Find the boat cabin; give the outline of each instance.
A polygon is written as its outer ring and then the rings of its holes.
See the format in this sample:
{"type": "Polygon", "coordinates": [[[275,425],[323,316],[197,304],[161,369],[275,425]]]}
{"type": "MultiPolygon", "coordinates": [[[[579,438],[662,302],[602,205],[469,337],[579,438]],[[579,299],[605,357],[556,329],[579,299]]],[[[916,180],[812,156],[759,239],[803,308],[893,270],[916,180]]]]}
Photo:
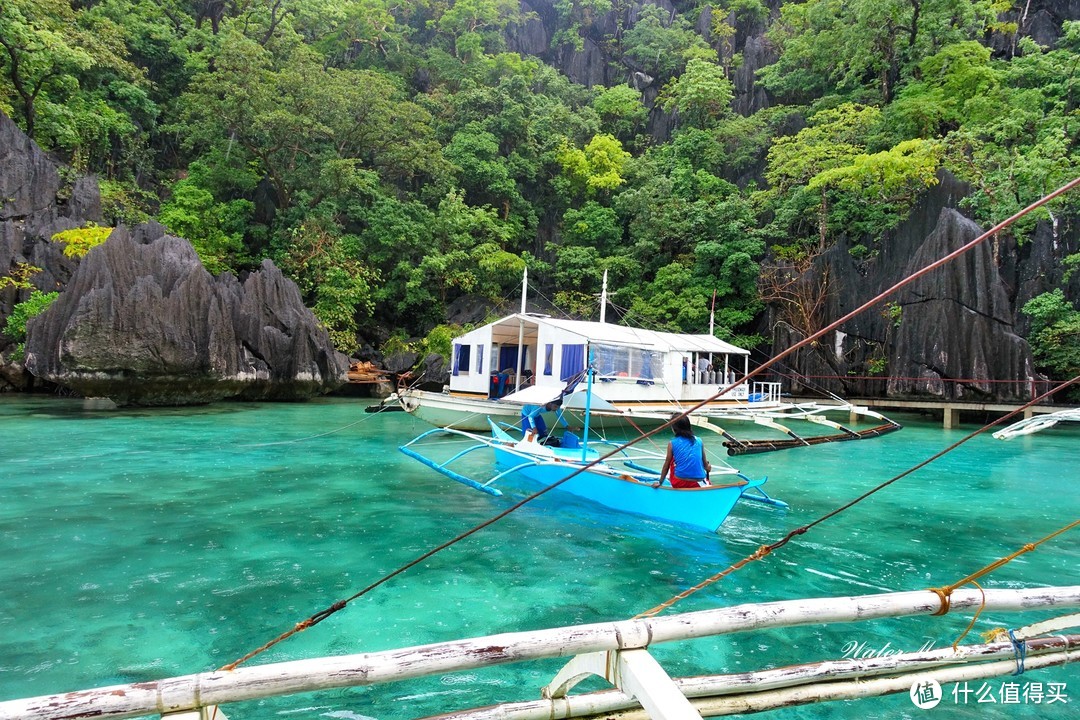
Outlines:
{"type": "MultiPolygon", "coordinates": [[[[699,400],[714,395],[719,389],[748,373],[748,351],[709,335],[668,333],[597,322],[557,319],[542,315],[517,313],[466,333],[453,341],[450,394],[494,399],[532,384],[562,389],[585,369],[589,357],[597,369],[595,392],[608,401],[662,402],[699,400]]],[[[750,393],[744,384],[725,395],[724,399],[747,400],[750,393]]]]}

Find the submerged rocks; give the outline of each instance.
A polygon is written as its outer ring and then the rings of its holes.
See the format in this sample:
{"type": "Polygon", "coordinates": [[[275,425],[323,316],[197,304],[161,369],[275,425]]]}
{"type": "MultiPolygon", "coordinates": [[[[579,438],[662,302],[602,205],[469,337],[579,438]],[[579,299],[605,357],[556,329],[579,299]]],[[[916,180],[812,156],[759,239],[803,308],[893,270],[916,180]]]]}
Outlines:
{"type": "Polygon", "coordinates": [[[204,403],[227,398],[250,400],[296,400],[332,390],[345,381],[349,360],[333,349],[326,332],[303,304],[297,287],[269,261],[241,281],[227,273],[214,278],[204,269],[189,242],[165,234],[159,225],[137,227],[135,237],[119,227],[104,244],[88,252],[63,293],[47,311],[27,324],[26,366],[34,374],[88,396],[105,396],[120,405],[178,405],[204,403]]]}

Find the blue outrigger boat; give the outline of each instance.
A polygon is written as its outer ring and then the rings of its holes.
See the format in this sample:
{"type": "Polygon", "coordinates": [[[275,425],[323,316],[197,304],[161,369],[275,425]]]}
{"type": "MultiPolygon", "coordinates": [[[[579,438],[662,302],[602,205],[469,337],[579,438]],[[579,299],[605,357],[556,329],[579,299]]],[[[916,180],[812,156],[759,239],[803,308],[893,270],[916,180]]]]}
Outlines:
{"type": "MultiPolygon", "coordinates": [[[[504,477],[514,474],[543,487],[558,485],[557,490],[570,493],[612,509],[713,532],[717,530],[741,498],[786,508],[786,503],[772,498],[761,489],[766,479],[753,480],[723,462],[714,462],[711,477],[713,485],[701,488],[675,489],[666,483],[656,488],[665,454],[644,450],[629,451],[618,443],[600,439],[586,442],[569,431],[564,433],[559,446],[544,445],[533,438],[516,438],[489,418],[490,436],[452,428],[436,428],[423,433],[399,448],[402,452],[456,481],[492,495],[503,494],[495,484],[504,477]],[[467,456],[487,449],[493,450],[496,474],[481,482],[459,472],[451,466],[467,456]],[[441,463],[419,451],[430,438],[455,436],[470,443],[441,463]]],[[[586,399],[585,437],[588,438],[588,403],[586,399]]]]}

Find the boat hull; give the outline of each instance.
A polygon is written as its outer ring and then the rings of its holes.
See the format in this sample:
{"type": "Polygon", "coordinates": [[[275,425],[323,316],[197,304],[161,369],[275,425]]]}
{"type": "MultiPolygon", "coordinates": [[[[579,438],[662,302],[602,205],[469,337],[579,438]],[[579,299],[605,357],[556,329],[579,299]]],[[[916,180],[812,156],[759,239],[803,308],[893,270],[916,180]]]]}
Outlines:
{"type": "MultiPolygon", "coordinates": [[[[473,432],[482,432],[488,429],[488,416],[497,422],[516,425],[520,422],[521,405],[502,402],[496,400],[424,391],[410,390],[400,395],[397,400],[403,409],[419,419],[435,427],[446,427],[473,432]]],[[[590,420],[593,427],[605,430],[630,430],[655,428],[668,422],[672,414],[694,405],[668,403],[637,403],[620,408],[620,413],[593,411],[590,420]]],[[[770,412],[783,412],[783,403],[753,403],[712,402],[695,412],[700,416],[722,417],[739,422],[755,422],[753,413],[770,412]]],[[[584,425],[581,412],[565,411],[564,416],[571,428],[579,429],[584,425]]]]}
{"type": "Polygon", "coordinates": [[[693,489],[676,489],[666,486],[655,488],[649,478],[640,479],[630,474],[612,475],[593,472],[587,469],[570,478],[582,466],[567,461],[538,464],[526,464],[528,456],[503,447],[494,447],[496,464],[502,472],[517,468],[515,474],[537,485],[546,486],[565,480],[556,490],[569,493],[614,510],[713,532],[721,526],[749,484],[739,476],[728,478],[729,484],[693,489]]]}

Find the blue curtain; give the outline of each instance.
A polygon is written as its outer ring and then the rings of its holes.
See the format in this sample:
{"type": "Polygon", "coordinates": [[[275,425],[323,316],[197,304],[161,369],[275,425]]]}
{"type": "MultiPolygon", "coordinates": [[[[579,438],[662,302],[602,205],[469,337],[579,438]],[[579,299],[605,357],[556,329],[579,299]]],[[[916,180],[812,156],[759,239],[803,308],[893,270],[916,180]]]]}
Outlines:
{"type": "Polygon", "coordinates": [[[470,346],[461,344],[455,344],[455,349],[452,374],[455,376],[459,375],[461,371],[468,373],[470,368],[470,346]]]}
{"type": "Polygon", "coordinates": [[[553,352],[554,344],[545,344],[545,358],[543,374],[549,376],[553,374],[553,352]]]}
{"type": "Polygon", "coordinates": [[[583,371],[585,367],[585,344],[578,345],[562,345],[562,358],[560,380],[565,381],[577,375],[583,371]]]}
{"type": "Polygon", "coordinates": [[[516,371],[517,365],[517,352],[518,348],[515,346],[501,346],[499,354],[499,364],[497,370],[501,371],[509,368],[516,371]]]}
{"type": "Polygon", "coordinates": [[[639,374],[642,378],[649,379],[653,378],[652,363],[653,359],[652,355],[653,355],[652,351],[644,351],[642,354],[642,366],[639,374]]]}
{"type": "Polygon", "coordinates": [[[608,346],[598,345],[597,348],[597,353],[599,356],[599,371],[601,375],[612,375],[616,373],[615,362],[615,349],[608,346]]]}

